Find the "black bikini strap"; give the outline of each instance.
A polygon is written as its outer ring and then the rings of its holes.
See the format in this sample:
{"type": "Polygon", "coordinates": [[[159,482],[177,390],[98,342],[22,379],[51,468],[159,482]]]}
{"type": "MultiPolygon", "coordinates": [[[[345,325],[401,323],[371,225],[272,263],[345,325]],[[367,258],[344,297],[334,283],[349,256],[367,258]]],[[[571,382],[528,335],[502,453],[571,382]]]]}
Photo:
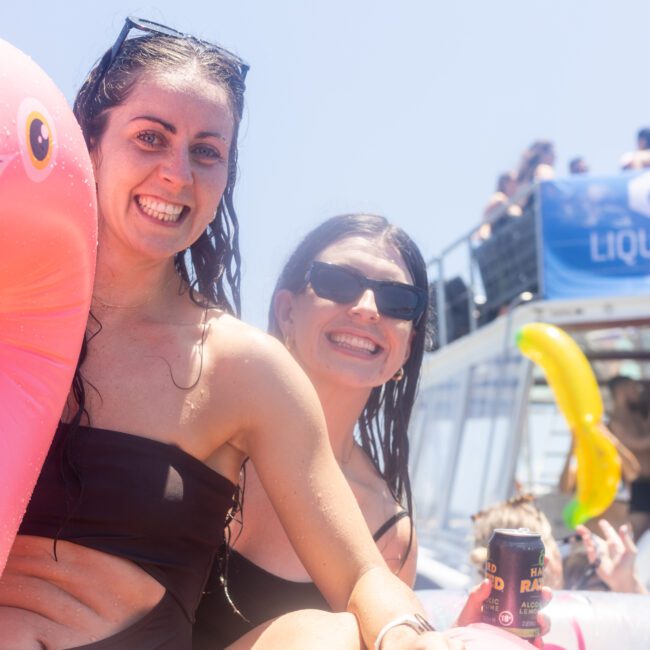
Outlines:
{"type": "Polygon", "coordinates": [[[396,513],[390,517],[387,521],[382,524],[378,530],[374,533],[373,538],[375,542],[378,542],[381,537],[391,528],[402,519],[409,516],[408,512],[405,510],[403,510],[397,513],[396,513]]]}

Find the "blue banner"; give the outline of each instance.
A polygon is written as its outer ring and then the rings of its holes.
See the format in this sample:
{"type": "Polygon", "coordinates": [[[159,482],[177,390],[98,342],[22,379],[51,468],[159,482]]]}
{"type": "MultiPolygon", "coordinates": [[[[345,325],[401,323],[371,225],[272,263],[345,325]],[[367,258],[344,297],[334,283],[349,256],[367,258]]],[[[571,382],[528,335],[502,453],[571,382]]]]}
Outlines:
{"type": "Polygon", "coordinates": [[[544,182],[539,185],[539,205],[543,294],[548,299],[593,297],[613,295],[650,293],[650,171],[625,173],[608,177],[578,176],[544,182]]]}

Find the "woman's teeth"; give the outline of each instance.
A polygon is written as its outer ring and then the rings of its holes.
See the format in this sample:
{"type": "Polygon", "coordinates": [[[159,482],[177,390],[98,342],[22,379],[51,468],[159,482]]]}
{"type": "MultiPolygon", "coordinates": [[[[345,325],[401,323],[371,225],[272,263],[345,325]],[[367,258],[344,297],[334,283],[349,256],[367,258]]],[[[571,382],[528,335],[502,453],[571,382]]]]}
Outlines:
{"type": "Polygon", "coordinates": [[[369,339],[363,337],[340,333],[330,334],[330,340],[334,343],[343,347],[372,354],[376,353],[379,348],[374,342],[369,339]]]}
{"type": "Polygon", "coordinates": [[[159,200],[141,196],[136,199],[139,206],[147,215],[162,221],[171,222],[177,222],[184,208],[183,205],[169,203],[159,200]]]}

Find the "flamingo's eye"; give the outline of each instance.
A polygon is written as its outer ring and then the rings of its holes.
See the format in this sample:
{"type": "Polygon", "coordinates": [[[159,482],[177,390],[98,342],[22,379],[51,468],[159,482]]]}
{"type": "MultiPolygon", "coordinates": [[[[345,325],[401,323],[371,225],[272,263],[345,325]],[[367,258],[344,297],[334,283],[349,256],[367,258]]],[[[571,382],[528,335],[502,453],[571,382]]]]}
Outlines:
{"type": "Polygon", "coordinates": [[[32,98],[25,98],[18,107],[17,123],[21,157],[27,175],[33,182],[40,182],[49,176],[55,163],[57,148],[56,134],[52,117],[42,103],[32,98]]]}

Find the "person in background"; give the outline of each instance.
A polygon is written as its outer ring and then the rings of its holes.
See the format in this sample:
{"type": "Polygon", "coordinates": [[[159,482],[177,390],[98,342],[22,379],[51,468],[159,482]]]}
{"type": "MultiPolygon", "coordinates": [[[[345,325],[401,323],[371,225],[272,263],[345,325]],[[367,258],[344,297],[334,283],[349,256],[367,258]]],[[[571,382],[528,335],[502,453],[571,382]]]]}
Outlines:
{"type": "Polygon", "coordinates": [[[530,145],[523,153],[517,172],[516,180],[520,188],[524,188],[528,187],[535,182],[545,180],[552,179],[554,175],[555,152],[553,143],[548,140],[537,140],[530,145]]]}
{"type": "Polygon", "coordinates": [[[474,547],[470,553],[470,560],[482,578],[485,574],[485,564],[487,557],[487,549],[488,543],[494,529],[499,528],[526,528],[541,535],[545,548],[546,565],[544,572],[544,584],[554,589],[563,588],[562,558],[559,547],[553,536],[551,525],[547,518],[536,506],[532,495],[522,495],[489,507],[472,515],[474,547]]]}
{"type": "Polygon", "coordinates": [[[493,193],[484,209],[482,222],[478,234],[481,239],[487,239],[493,231],[513,217],[520,217],[522,213],[521,207],[512,201],[517,191],[518,187],[516,177],[514,171],[509,171],[500,175],[498,178],[495,192],[493,193]]]}
{"type": "MultiPolygon", "coordinates": [[[[354,494],[381,553],[391,570],[410,586],[415,578],[417,547],[412,518],[413,510],[408,468],[408,427],[427,336],[428,294],[426,264],[417,246],[405,232],[378,215],[350,214],[330,218],[306,235],[282,269],[271,299],[268,331],[283,343],[313,383],[324,411],[330,440],[336,459],[354,494]]],[[[225,566],[216,566],[200,606],[194,631],[194,649],[207,649],[227,645],[258,624],[298,608],[331,609],[297,555],[259,479],[254,465],[247,465],[244,489],[245,509],[241,520],[231,522],[231,548],[225,566]]]]}
{"type": "Polygon", "coordinates": [[[625,523],[616,530],[606,519],[600,519],[597,524],[602,532],[602,538],[595,535],[585,526],[576,526],[576,531],[581,537],[590,569],[586,573],[593,572],[612,592],[648,594],[647,588],[642,583],[637,573],[635,565],[638,551],[631,534],[630,527],[625,523]]]}
{"type": "Polygon", "coordinates": [[[630,495],[629,518],[637,541],[650,527],[650,420],[648,392],[643,383],[625,376],[618,375],[609,380],[608,385],[612,399],[612,408],[609,414],[609,426],[614,434],[635,456],[639,464],[638,477],[630,483],[630,495]]]}
{"type": "MultiPolygon", "coordinates": [[[[607,426],[601,423],[599,426],[600,431],[614,444],[621,460],[621,478],[624,484],[628,486],[639,477],[640,471],[640,464],[636,457],[612,432],[607,426]]],[[[568,455],[567,454],[558,485],[561,492],[567,494],[572,494],[576,488],[577,466],[577,460],[574,453],[575,449],[575,437],[571,435],[571,443],[568,455]]]]}
{"type": "Polygon", "coordinates": [[[472,516],[473,525],[474,547],[470,554],[470,559],[480,576],[484,576],[488,542],[495,528],[525,528],[540,534],[546,550],[546,563],[544,571],[544,584],[555,589],[600,587],[593,580],[594,575],[612,591],[647,594],[646,590],[637,577],[634,566],[637,550],[626,526],[622,526],[617,532],[607,521],[601,520],[599,524],[604,536],[604,541],[594,535],[587,527],[580,525],[576,527],[576,536],[582,540],[584,550],[574,550],[563,559],[560,546],[570,542],[574,536],[558,541],[554,538],[551,525],[545,514],[536,507],[533,495],[522,495],[492,506],[472,516]],[[570,570],[566,572],[575,582],[568,583],[565,579],[564,564],[570,570]]]}
{"type": "Polygon", "coordinates": [[[572,175],[577,175],[588,174],[590,170],[588,165],[586,161],[583,157],[574,157],[569,163],[569,173],[572,175]]]}
{"type": "Polygon", "coordinates": [[[650,128],[644,127],[637,132],[637,150],[625,153],[621,158],[620,163],[621,170],[627,170],[640,169],[650,167],[650,128]]]}

